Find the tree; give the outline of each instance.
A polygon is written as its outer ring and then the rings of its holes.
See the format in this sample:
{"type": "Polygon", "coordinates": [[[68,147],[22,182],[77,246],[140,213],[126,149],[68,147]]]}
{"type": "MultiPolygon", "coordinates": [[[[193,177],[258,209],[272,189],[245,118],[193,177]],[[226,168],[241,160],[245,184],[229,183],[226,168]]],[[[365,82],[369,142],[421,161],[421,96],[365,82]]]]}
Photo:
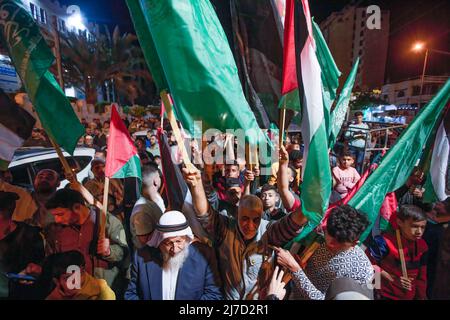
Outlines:
{"type": "Polygon", "coordinates": [[[136,45],[137,39],[136,35],[126,33],[121,35],[118,27],[116,26],[112,35],[106,26],[106,34],[97,33],[94,40],[89,39],[83,35],[79,35],[75,33],[69,33],[61,38],[61,49],[65,83],[79,88],[84,91],[87,103],[95,104],[97,101],[97,88],[102,87],[107,83],[112,84],[119,97],[120,103],[120,96],[125,98],[133,104],[136,99],[144,92],[141,84],[152,81],[151,75],[146,67],[140,47],[136,45]]]}

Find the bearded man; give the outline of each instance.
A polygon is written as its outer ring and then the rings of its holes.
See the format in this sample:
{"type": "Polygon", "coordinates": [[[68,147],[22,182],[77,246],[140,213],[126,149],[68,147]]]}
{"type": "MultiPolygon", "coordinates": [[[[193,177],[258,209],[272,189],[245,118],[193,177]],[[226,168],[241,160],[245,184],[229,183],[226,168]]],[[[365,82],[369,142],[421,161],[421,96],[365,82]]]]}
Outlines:
{"type": "Polygon", "coordinates": [[[168,211],[161,216],[155,230],[149,235],[149,239],[138,239],[147,245],[136,251],[131,268],[131,279],[124,299],[131,300],[218,300],[223,298],[220,289],[220,281],[218,275],[213,251],[208,247],[194,240],[194,236],[184,215],[178,211],[168,211]]]}

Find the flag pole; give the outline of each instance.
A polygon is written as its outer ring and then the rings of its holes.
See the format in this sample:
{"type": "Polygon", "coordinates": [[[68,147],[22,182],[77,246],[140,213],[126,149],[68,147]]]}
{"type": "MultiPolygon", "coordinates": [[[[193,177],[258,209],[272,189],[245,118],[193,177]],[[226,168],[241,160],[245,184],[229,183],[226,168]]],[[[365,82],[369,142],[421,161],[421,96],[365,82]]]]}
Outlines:
{"type": "Polygon", "coordinates": [[[285,128],[286,109],[286,103],[284,100],[283,106],[284,107],[280,109],[279,124],[279,149],[283,144],[283,139],[285,128]]]}
{"type": "Polygon", "coordinates": [[[403,250],[403,246],[401,241],[401,237],[400,230],[398,229],[396,229],[396,235],[399,253],[400,260],[402,272],[402,274],[404,278],[408,278],[405,259],[403,250]]]}
{"type": "Polygon", "coordinates": [[[160,94],[162,100],[165,106],[166,112],[174,134],[178,145],[178,147],[182,154],[182,158],[185,165],[189,170],[194,167],[190,159],[186,149],[184,143],[182,136],[174,115],[173,112],[172,104],[169,98],[168,94],[166,90],[162,90],[160,94]]]}
{"type": "Polygon", "coordinates": [[[99,222],[99,239],[105,239],[106,237],[106,219],[108,208],[108,201],[109,187],[110,181],[109,177],[105,177],[104,187],[103,200],[103,205],[101,211],[101,219],[99,222]]]}

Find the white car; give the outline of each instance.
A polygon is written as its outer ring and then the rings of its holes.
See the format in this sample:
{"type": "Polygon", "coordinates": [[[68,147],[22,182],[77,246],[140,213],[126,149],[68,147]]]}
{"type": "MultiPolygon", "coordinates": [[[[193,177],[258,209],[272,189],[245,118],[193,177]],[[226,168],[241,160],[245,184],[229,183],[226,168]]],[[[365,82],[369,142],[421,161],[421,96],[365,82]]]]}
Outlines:
{"type": "MultiPolygon", "coordinates": [[[[33,184],[34,178],[39,171],[43,169],[50,169],[54,170],[60,174],[60,184],[59,189],[64,188],[69,182],[64,176],[64,170],[56,152],[53,148],[33,147],[28,147],[17,149],[11,162],[9,165],[9,170],[13,177],[12,183],[25,188],[29,190],[33,190],[33,184]]],[[[95,154],[95,149],[91,148],[76,148],[74,152],[74,157],[70,156],[67,152],[63,151],[63,154],[66,158],[69,164],[77,172],[77,179],[81,184],[84,179],[88,177],[91,167],[91,162],[94,158],[95,154]]]]}

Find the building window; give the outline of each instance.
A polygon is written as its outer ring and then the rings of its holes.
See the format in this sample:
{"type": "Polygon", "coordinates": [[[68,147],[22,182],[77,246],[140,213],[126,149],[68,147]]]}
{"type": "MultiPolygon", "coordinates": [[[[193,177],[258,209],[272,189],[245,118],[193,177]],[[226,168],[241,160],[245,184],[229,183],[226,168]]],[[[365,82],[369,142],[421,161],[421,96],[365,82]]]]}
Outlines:
{"type": "Polygon", "coordinates": [[[58,19],[58,23],[59,31],[64,32],[66,32],[66,28],[65,21],[66,20],[58,19]]]}
{"type": "Polygon", "coordinates": [[[41,8],[40,9],[40,22],[44,24],[47,24],[47,14],[45,10],[41,8]]]}
{"type": "Polygon", "coordinates": [[[413,86],[412,95],[415,96],[421,95],[420,94],[420,86],[413,86]]]}
{"type": "Polygon", "coordinates": [[[37,19],[37,7],[32,3],[30,3],[30,8],[31,14],[34,19],[37,19]]]}
{"type": "Polygon", "coordinates": [[[360,37],[363,37],[364,36],[364,32],[363,29],[360,33],[360,37]]]}
{"type": "Polygon", "coordinates": [[[366,10],[362,10],[362,17],[365,17],[366,15],[366,10]]]}
{"type": "Polygon", "coordinates": [[[397,97],[400,98],[405,96],[405,94],[404,90],[400,90],[399,92],[398,90],[397,97]]]}
{"type": "Polygon", "coordinates": [[[363,46],[363,40],[361,38],[359,45],[362,46],[363,46]]]}
{"type": "Polygon", "coordinates": [[[363,50],[359,50],[359,51],[358,55],[361,56],[362,56],[363,52],[363,50]]]}

